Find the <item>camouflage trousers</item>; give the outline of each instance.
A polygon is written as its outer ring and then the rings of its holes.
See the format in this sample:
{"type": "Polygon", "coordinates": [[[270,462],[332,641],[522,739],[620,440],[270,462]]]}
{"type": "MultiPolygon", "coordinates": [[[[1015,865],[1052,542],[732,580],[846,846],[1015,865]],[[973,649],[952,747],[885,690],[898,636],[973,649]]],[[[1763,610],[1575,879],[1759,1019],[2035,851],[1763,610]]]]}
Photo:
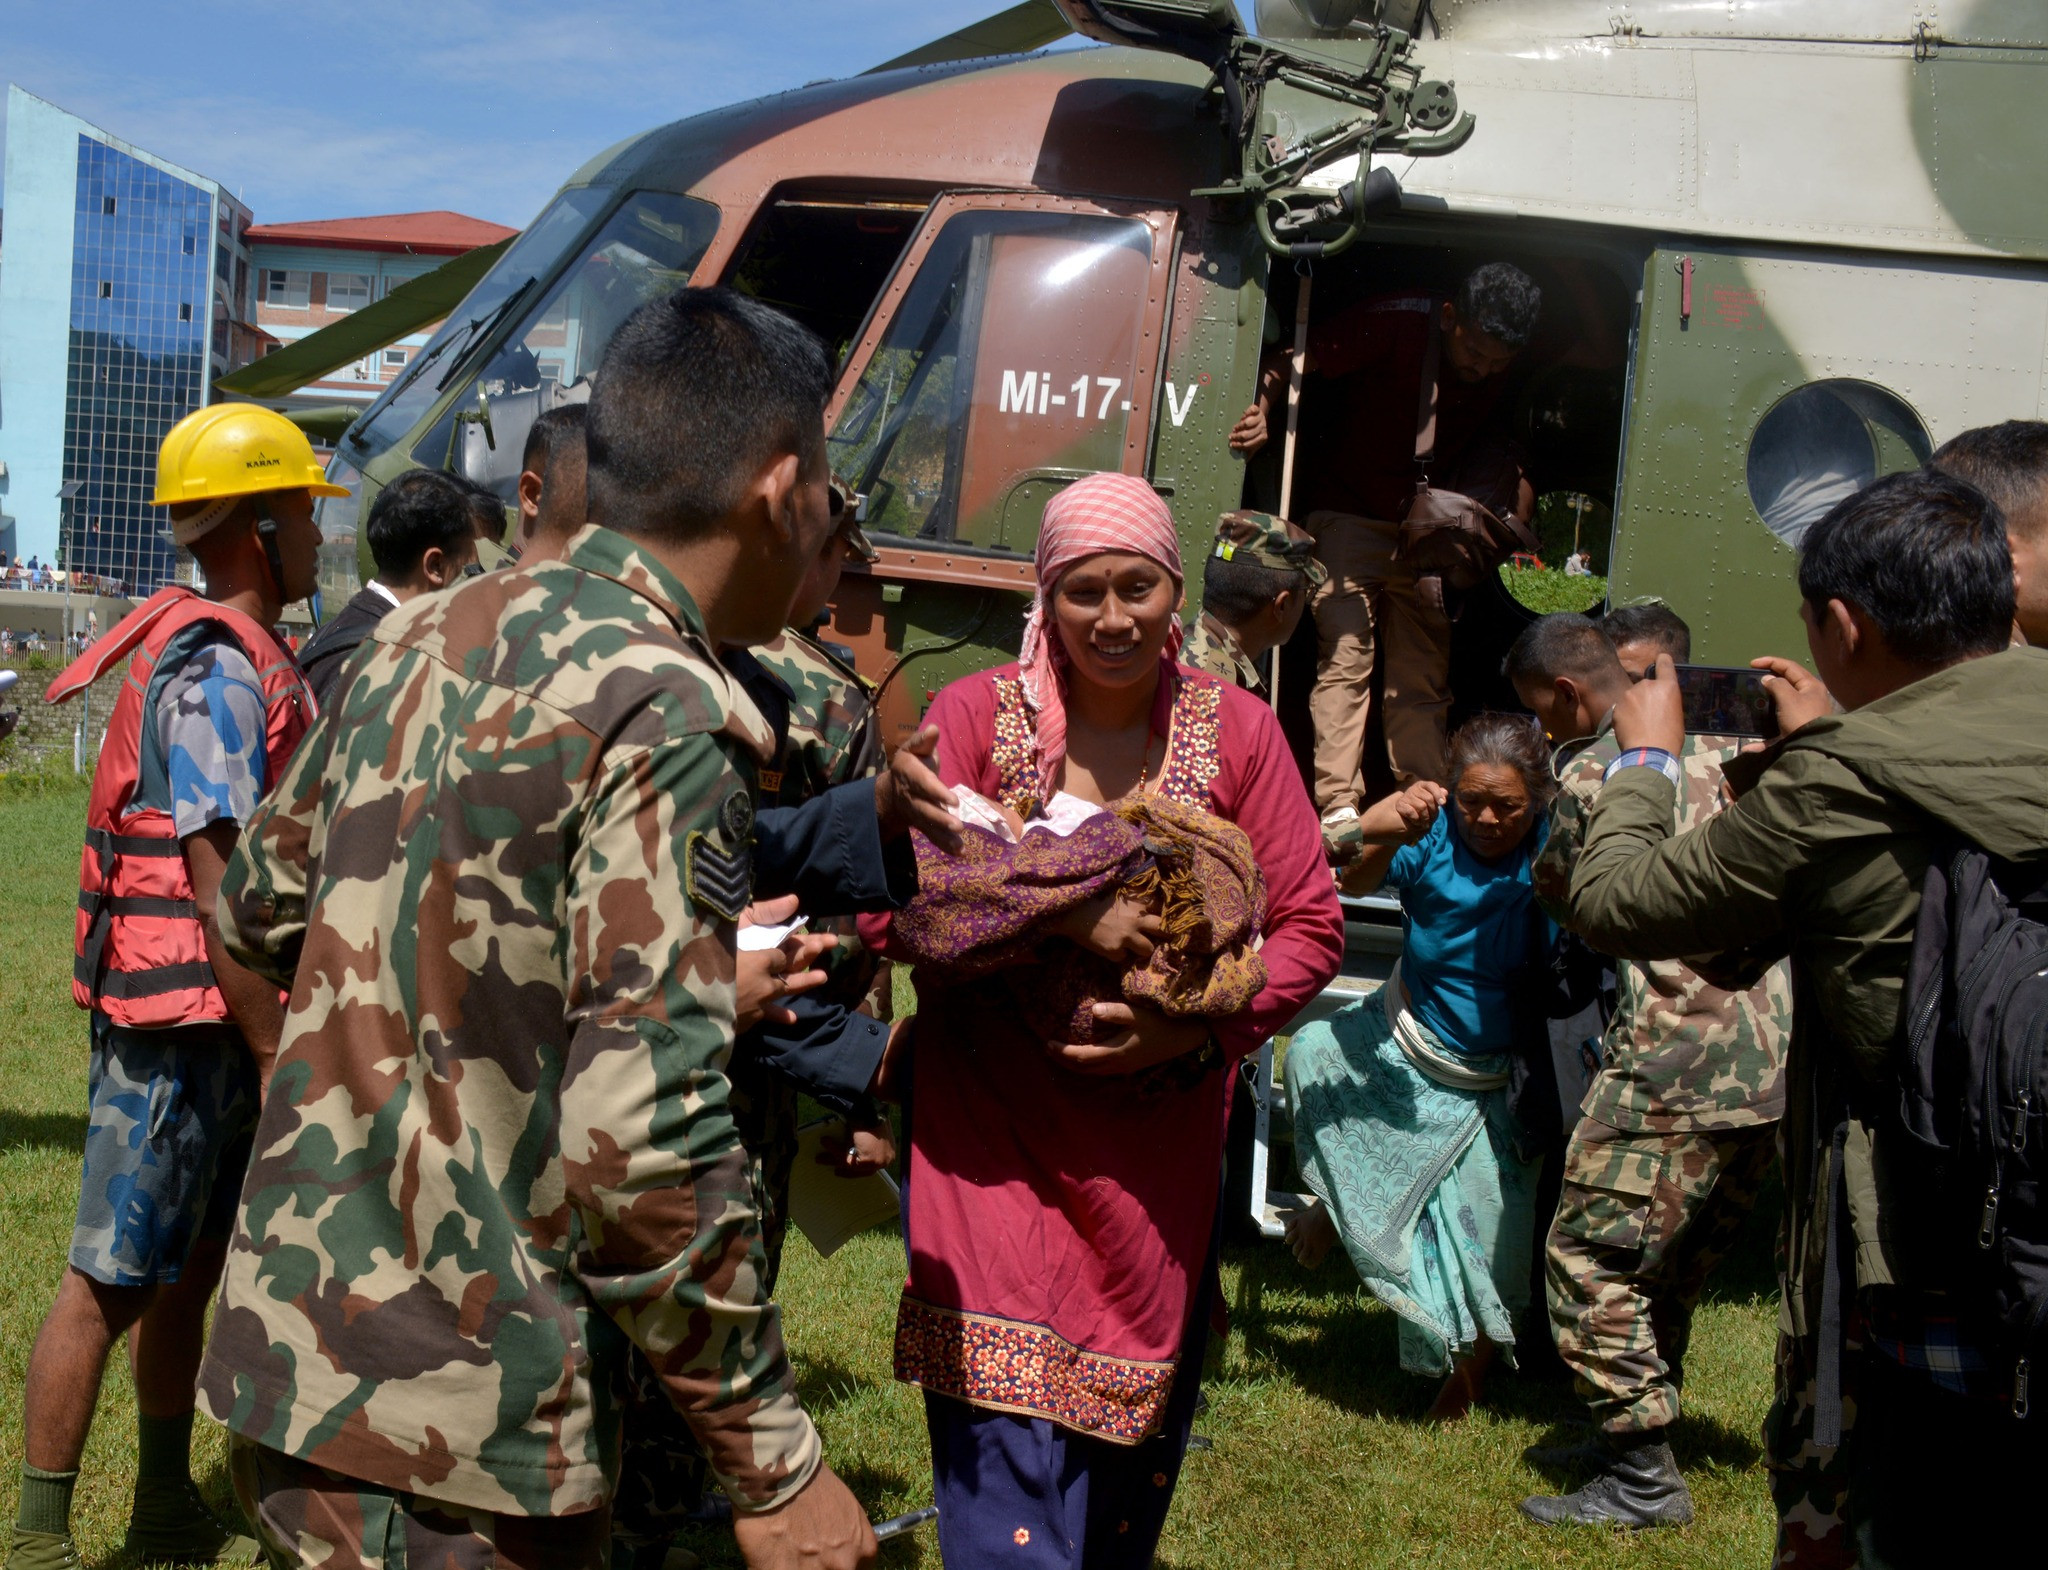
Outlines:
{"type": "Polygon", "coordinates": [[[1556,1343],[1602,1431],[1624,1434],[1668,1427],[1677,1420],[1693,1310],[1707,1277],[1731,1246],[1755,1204],[1775,1151],[1775,1126],[1666,1134],[1622,1131],[1582,1118],[1567,1149],[1561,1199],[1547,1244],[1546,1294],[1556,1343]]]}
{"type": "Polygon", "coordinates": [[[256,1532],[271,1570],[317,1565],[323,1570],[605,1570],[609,1554],[609,1512],[603,1508],[570,1516],[530,1517],[498,1514],[380,1487],[312,1464],[236,1436],[230,1445],[230,1470],[237,1499],[256,1532]]]}
{"type": "Polygon", "coordinates": [[[1818,1392],[1815,1343],[1780,1332],[1776,1348],[1774,1398],[1763,1428],[1764,1450],[1779,1524],[1773,1570],[1853,1570],[1859,1559],[1845,1516],[1849,1477],[1847,1440],[1856,1418],[1856,1377],[1861,1361],[1861,1344],[1852,1328],[1842,1359],[1842,1445],[1824,1449],[1813,1441],[1818,1392]]]}
{"type": "MultiPolygon", "coordinates": [[[[628,1350],[622,1408],[620,1471],[612,1508],[615,1535],[623,1542],[640,1546],[664,1541],[679,1531],[713,1486],[707,1458],[692,1430],[661,1385],[644,1355],[635,1347],[628,1350]]],[[[772,1295],[779,1273],[786,1231],[791,1175],[797,1151],[798,1100],[794,1088],[744,1054],[736,1053],[731,1066],[731,1108],[750,1163],[767,1258],[766,1288],[772,1295]]]]}

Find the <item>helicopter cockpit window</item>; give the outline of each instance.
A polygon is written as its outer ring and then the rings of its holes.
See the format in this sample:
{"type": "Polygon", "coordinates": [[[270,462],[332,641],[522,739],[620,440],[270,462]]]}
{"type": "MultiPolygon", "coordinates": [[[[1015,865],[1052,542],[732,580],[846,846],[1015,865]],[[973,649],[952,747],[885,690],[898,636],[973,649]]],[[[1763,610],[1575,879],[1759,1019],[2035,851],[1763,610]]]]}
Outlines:
{"type": "Polygon", "coordinates": [[[473,336],[495,325],[506,304],[540,277],[548,275],[611,198],[611,191],[585,188],[561,193],[513,244],[410,361],[406,370],[375,402],[348,437],[350,460],[360,468],[407,436],[444,391],[444,377],[469,352],[473,336]]]}
{"type": "Polygon", "coordinates": [[[1088,214],[980,211],[954,216],[935,240],[830,434],[831,463],[869,497],[868,531],[1020,553],[1031,550],[1047,490],[1081,473],[1120,468],[1129,422],[1148,417],[1131,399],[1142,347],[1152,235],[1142,220],[1088,214]]]}
{"type": "MultiPolygon", "coordinates": [[[[509,503],[515,500],[520,458],[528,431],[539,414],[559,404],[588,399],[591,380],[616,329],[639,305],[684,286],[717,230],[718,209],[702,201],[669,193],[639,192],[631,195],[587,244],[578,260],[524,315],[524,323],[490,354],[469,396],[449,412],[455,468],[490,487],[509,503]]],[[[429,453],[439,431],[424,439],[415,452],[422,462],[445,461],[445,454],[429,453]]]]}
{"type": "Polygon", "coordinates": [[[1762,417],[1752,438],[1746,468],[1751,500],[1766,527],[1783,543],[1798,549],[1808,528],[1836,503],[1881,476],[1925,464],[1933,446],[1920,417],[1897,396],[1873,384],[1846,378],[1814,382],[1785,395],[1762,417]]]}

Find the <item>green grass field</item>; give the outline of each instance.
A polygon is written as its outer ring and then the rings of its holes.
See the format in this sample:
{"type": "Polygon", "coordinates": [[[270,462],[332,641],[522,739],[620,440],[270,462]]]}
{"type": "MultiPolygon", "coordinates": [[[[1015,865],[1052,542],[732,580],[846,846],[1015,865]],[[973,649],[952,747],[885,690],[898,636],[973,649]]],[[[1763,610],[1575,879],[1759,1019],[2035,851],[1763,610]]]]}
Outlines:
{"type": "MultiPolygon", "coordinates": [[[[1772,1326],[1768,1220],[1763,1217],[1711,1286],[1694,1338],[1686,1418],[1675,1440],[1700,1512],[1694,1527],[1629,1538],[1602,1530],[1553,1532],[1523,1522],[1515,1502],[1554,1483],[1520,1460],[1527,1444],[1561,1438],[1580,1410],[1567,1390],[1503,1376],[1476,1417],[1450,1430],[1420,1423],[1433,1391],[1396,1368],[1394,1320],[1366,1297],[1341,1261],[1306,1276],[1278,1245],[1227,1251],[1223,1277],[1233,1323],[1199,1428],[1215,1447],[1190,1456],[1162,1549],[1161,1565],[1225,1570],[1430,1565],[1462,1567],[1727,1566],[1768,1562],[1772,1518],[1755,1435],[1769,1393],[1772,1326]]],[[[20,1456],[20,1394],[32,1338],[61,1269],[69,1236],[84,1127],[86,1024],[69,999],[71,924],[84,795],[74,790],[11,792],[0,784],[0,1249],[0,1503],[11,1523],[20,1456]]],[[[878,1518],[928,1501],[927,1455],[919,1400],[890,1379],[890,1337],[903,1260],[894,1236],[870,1233],[825,1262],[793,1233],[784,1279],[786,1326],[808,1402],[820,1421],[830,1459],[878,1518]]],[[[78,1494],[76,1526],[88,1566],[117,1564],[132,1466],[133,1400],[125,1366],[110,1370],[78,1494]]],[[[202,1422],[194,1470],[215,1505],[232,1513],[221,1431],[202,1422]]],[[[886,1565],[937,1567],[930,1530],[884,1551],[886,1565]]],[[[704,1533],[690,1543],[710,1566],[738,1566],[729,1542],[704,1533]]]]}

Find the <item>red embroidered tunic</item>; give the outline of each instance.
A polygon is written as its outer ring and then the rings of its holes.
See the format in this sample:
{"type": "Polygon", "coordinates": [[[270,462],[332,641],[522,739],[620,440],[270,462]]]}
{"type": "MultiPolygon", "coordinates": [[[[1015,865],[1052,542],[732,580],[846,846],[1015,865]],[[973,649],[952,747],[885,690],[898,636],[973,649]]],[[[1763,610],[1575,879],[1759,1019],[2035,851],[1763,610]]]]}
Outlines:
{"type": "MultiPolygon", "coordinates": [[[[920,1017],[913,1055],[907,1227],[911,1264],[897,1325],[896,1377],[977,1405],[1041,1417],[1117,1442],[1134,1443],[1153,1433],[1168,1398],[1194,1286],[1214,1226],[1231,1067],[1289,1021],[1336,974],[1343,952],[1342,924],[1312,805],[1272,712],[1248,693],[1183,667],[1160,687],[1151,726],[1171,743],[1157,789],[1238,824],[1250,835],[1268,888],[1268,917],[1261,951],[1269,980],[1250,1008],[1215,1025],[1228,1063],[1184,1089],[1144,1076],[1087,1076],[1062,1067],[979,987],[920,991],[920,1017]]],[[[1013,665],[964,679],[942,690],[926,718],[941,729],[938,768],[946,782],[1010,801],[1038,787],[1029,759],[1030,722],[1013,665]]]]}

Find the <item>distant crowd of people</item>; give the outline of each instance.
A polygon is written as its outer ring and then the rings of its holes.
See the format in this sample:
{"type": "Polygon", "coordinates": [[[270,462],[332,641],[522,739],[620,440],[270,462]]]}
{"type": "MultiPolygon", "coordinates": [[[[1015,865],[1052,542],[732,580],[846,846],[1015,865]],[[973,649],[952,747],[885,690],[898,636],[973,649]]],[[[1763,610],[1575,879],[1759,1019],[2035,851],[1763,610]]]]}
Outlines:
{"type": "MultiPolygon", "coordinates": [[[[2028,868],[2048,871],[2048,653],[2048,424],[1993,426],[1841,502],[1804,537],[1797,586],[1813,664],[1758,660],[1779,735],[1690,734],[1677,676],[1691,633],[1662,605],[1535,619],[1502,672],[1523,707],[1448,724],[1457,597],[1516,549],[1534,499],[1513,458],[1478,437],[1542,301],[1518,269],[1493,263],[1454,294],[1369,300],[1310,337],[1309,361],[1357,438],[1301,519],[1233,510],[1205,542],[1196,615],[1176,519],[1140,476],[1088,475],[1046,504],[1019,659],[945,685],[902,746],[883,743],[873,687],[817,629],[848,562],[874,560],[857,490],[827,467],[825,348],[788,317],[728,289],[684,289],[634,311],[609,344],[589,401],[543,414],[525,441],[512,540],[499,499],[451,475],[417,471],[382,487],[362,523],[376,575],[293,659],[272,629],[315,586],[322,471],[298,429],[253,405],[211,405],[173,428],[159,458],[174,536],[204,568],[205,594],[169,588],[80,656],[53,696],[128,664],[87,810],[73,993],[92,1018],[91,1118],[70,1261],[28,1367],[15,1570],[76,1564],[70,1508],[104,1364],[124,1332],[134,1352],[140,1443],[128,1548],[142,1562],[385,1563],[652,1567],[714,1494],[752,1567],[870,1565],[879,1541],[799,1397],[775,1298],[806,1095],[831,1114],[821,1158],[846,1179],[901,1172],[907,1269],[894,1329],[895,1374],[923,1392],[941,1554],[954,1566],[1133,1567],[1151,1563],[1188,1449],[1218,1286],[1226,1130],[1239,1067],[1326,990],[1346,955],[1341,892],[1397,895],[1406,944],[1384,987],[1288,1040],[1283,1071],[1308,1202],[1287,1224],[1305,1266],[1339,1250],[1399,1320],[1401,1365],[1438,1382],[1431,1418],[1461,1419],[1501,1364],[1552,1351],[1577,1375],[1593,1436],[1531,1460],[1575,1485],[1524,1503],[1534,1521],[1667,1527],[1693,1513],[1675,1450],[1694,1305],[1781,1162],[1783,1319],[1766,1440],[1783,1565],[1928,1565],[1966,1532],[2023,1541],[2030,1477],[2048,1455],[2028,1390],[2040,1124],[2025,1036],[2028,868]],[[1313,784],[1305,783],[1268,698],[1273,657],[1309,615],[1318,641],[1313,784]],[[1909,992],[1929,1051],[1989,1055],[2010,1092],[1957,1133],[1952,1068],[1922,1085],[1898,1041],[1909,992]],[[1929,1143],[2004,1131],[1976,1232],[1945,1226],[1929,1143]],[[209,1513],[188,1472],[195,1403],[224,1425],[248,1538],[209,1513]],[[1593,1013],[1599,1064],[1577,1102],[1560,1088],[1552,1022],[1593,1013]],[[1940,962],[1949,909],[1998,923],[2000,971],[1940,962]],[[918,1011],[894,1018],[886,965],[914,967],[918,1011]]],[[[1289,370],[1276,359],[1232,440],[1255,452],[1289,370]]]]}
{"type": "Polygon", "coordinates": [[[5,552],[0,552],[0,589],[47,590],[61,592],[68,588],[75,592],[120,596],[126,591],[122,580],[101,575],[62,569],[43,564],[33,554],[25,560],[10,560],[5,552]]]}

